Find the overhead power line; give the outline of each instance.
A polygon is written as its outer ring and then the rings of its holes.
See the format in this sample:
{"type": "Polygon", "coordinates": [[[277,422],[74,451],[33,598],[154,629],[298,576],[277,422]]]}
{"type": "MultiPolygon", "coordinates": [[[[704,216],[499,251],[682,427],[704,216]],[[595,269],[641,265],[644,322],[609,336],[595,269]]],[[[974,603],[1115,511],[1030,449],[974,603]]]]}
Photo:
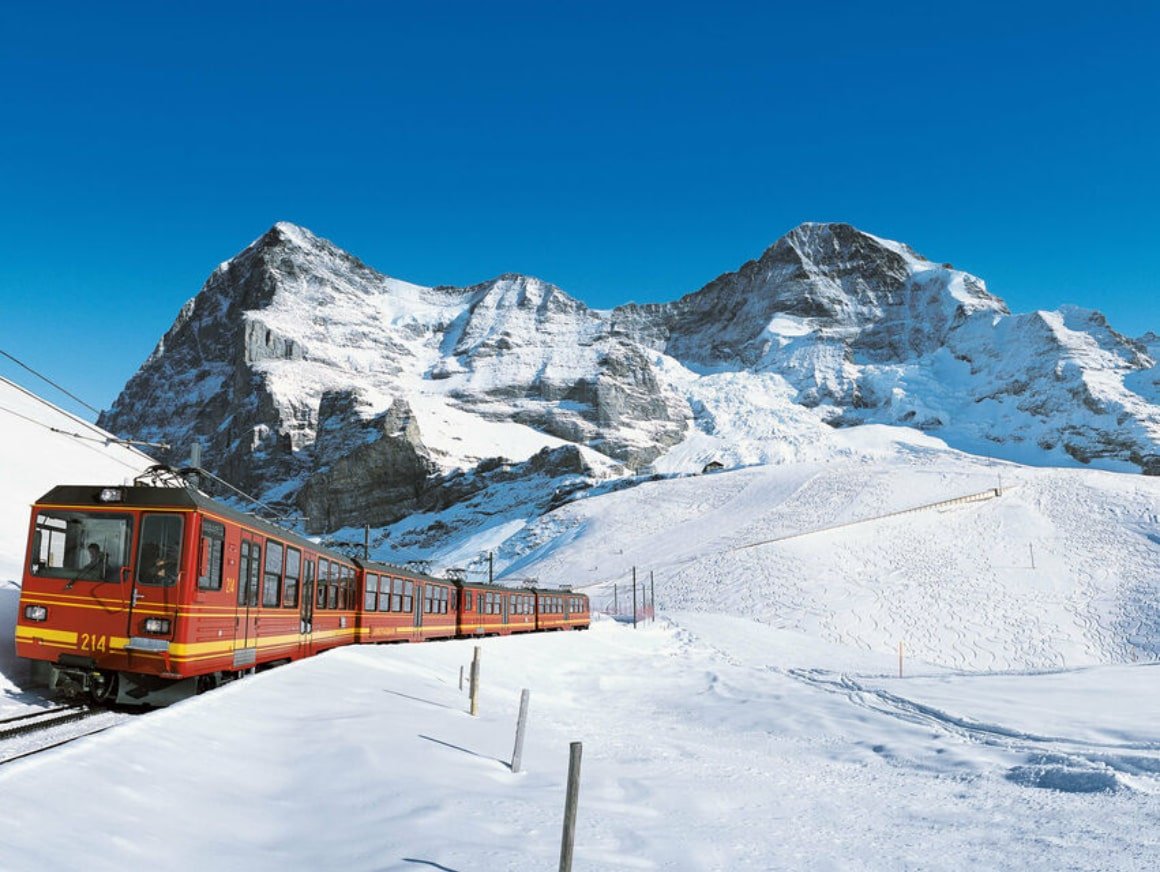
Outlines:
{"type": "Polygon", "coordinates": [[[101,411],[83,400],[63,387],[7,352],[0,349],[0,355],[12,361],[22,368],[61,392],[95,414],[99,416],[101,411]]]}

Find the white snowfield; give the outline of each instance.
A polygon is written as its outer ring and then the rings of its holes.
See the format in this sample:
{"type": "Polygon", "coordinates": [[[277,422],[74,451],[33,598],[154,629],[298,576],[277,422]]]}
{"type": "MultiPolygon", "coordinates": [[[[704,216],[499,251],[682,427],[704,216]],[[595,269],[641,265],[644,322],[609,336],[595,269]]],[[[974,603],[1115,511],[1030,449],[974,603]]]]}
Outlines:
{"type": "MultiPolygon", "coordinates": [[[[1154,869],[1160,861],[1160,670],[1160,480],[1118,473],[1026,467],[960,454],[919,433],[881,427],[840,431],[798,444],[793,462],[661,480],[574,501],[531,523],[507,513],[480,534],[505,576],[572,582],[603,608],[615,600],[629,612],[631,572],[655,589],[659,619],[639,627],[602,617],[585,633],[344,649],[256,676],[39,756],[0,766],[0,870],[57,870],[535,870],[557,868],[570,742],[584,743],[574,870],[970,869],[1154,869]],[[472,718],[458,680],[477,643],[483,649],[480,716],[472,718]],[[522,772],[509,769],[522,688],[532,693],[522,772]],[[971,495],[977,500],[922,508],[971,495]]],[[[0,520],[0,707],[1,718],[34,703],[10,644],[28,503],[61,478],[115,470],[63,459],[75,449],[36,428],[0,436],[0,462],[21,510],[0,520]]],[[[775,452],[776,428],[764,434],[740,404],[719,403],[721,427],[736,427],[738,451],[775,452]]],[[[432,554],[437,566],[459,562],[465,546],[459,540],[432,554]]]]}

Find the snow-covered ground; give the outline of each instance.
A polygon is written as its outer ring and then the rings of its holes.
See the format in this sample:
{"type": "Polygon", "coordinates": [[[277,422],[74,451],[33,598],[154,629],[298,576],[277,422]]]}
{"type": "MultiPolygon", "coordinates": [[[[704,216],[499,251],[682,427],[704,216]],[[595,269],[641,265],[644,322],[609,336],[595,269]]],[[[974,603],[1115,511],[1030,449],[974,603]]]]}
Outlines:
{"type": "Polygon", "coordinates": [[[5,869],[54,870],[157,867],[170,869],[521,870],[555,868],[559,852],[570,742],[584,743],[574,869],[1077,869],[1154,868],[1160,845],[1154,823],[1160,811],[1160,751],[1155,666],[1116,666],[1049,674],[947,675],[916,664],[914,678],[891,678],[892,658],[824,644],[813,637],[735,617],[680,612],[643,628],[602,619],[590,632],[483,641],[480,715],[472,718],[457,673],[472,657],[472,642],[343,650],[267,673],[1,771],[0,851],[5,869]],[[520,689],[532,693],[522,772],[509,771],[520,689]]]}
{"type": "MultiPolygon", "coordinates": [[[[631,570],[655,585],[659,620],[639,627],[603,617],[588,632],[483,640],[481,713],[471,718],[458,671],[471,661],[473,642],[347,649],[268,672],[51,752],[0,767],[0,868],[18,870],[126,869],[534,870],[557,864],[570,742],[584,745],[574,868],[590,870],[883,869],[1152,869],[1160,859],[1160,700],[1156,656],[1160,649],[1160,480],[1113,473],[1024,467],[962,455],[906,430],[843,430],[844,446],[805,462],[654,481],[570,503],[531,525],[510,521],[496,564],[508,576],[572,581],[602,605],[626,601],[631,570]],[[531,691],[531,713],[522,773],[509,771],[519,695],[531,691]],[[970,495],[989,498],[928,509],[920,507],[970,495]]],[[[87,456],[79,468],[62,459],[76,450],[35,428],[0,436],[0,465],[18,508],[1,516],[0,583],[0,718],[29,703],[10,646],[27,503],[58,480],[122,479],[124,458],[103,470],[87,456]]]]}

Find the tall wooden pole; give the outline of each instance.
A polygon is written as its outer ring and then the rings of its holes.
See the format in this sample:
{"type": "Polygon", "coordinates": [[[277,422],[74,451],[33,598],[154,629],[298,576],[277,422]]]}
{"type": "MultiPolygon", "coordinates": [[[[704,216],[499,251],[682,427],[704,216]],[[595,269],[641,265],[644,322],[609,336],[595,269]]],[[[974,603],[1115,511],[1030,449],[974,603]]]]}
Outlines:
{"type": "Polygon", "coordinates": [[[570,746],[569,768],[560,859],[559,872],[571,872],[579,789],[582,752],[582,742],[573,742],[570,746]]]}
{"type": "Polygon", "coordinates": [[[530,697],[529,689],[522,689],[521,698],[511,768],[512,773],[518,773],[520,770],[530,697]]]}
{"type": "Polygon", "coordinates": [[[481,650],[480,646],[475,646],[470,675],[470,713],[473,717],[477,715],[478,711],[478,698],[480,667],[480,660],[481,650]]]}

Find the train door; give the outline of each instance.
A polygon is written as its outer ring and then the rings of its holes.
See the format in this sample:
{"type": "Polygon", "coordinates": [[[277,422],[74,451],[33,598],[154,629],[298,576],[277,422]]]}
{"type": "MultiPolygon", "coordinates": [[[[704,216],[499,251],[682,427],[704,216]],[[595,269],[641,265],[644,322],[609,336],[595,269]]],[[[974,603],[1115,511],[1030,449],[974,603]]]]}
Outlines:
{"type": "Polygon", "coordinates": [[[252,666],[256,663],[258,618],[258,601],[261,571],[261,547],[258,538],[243,530],[241,538],[239,565],[237,611],[235,623],[234,654],[234,666],[239,669],[252,666]]]}
{"type": "MultiPolygon", "coordinates": [[[[427,584],[414,584],[413,623],[414,628],[419,631],[422,626],[423,604],[424,598],[427,594],[427,584]]],[[[419,633],[415,632],[415,638],[419,639],[419,633]]]]}
{"type": "Polygon", "coordinates": [[[131,639],[129,649],[134,651],[135,639],[133,613],[138,607],[153,609],[172,605],[176,597],[174,590],[182,566],[184,519],[178,514],[151,514],[143,515],[138,547],[138,557],[136,571],[132,578],[132,588],[128,606],[128,635],[131,639]]]}
{"type": "Polygon", "coordinates": [[[510,609],[510,595],[505,593],[506,594],[501,594],[502,610],[502,622],[505,627],[510,623],[510,619],[509,615],[510,609]]]}
{"type": "Polygon", "coordinates": [[[315,598],[315,558],[309,555],[305,561],[300,610],[300,644],[305,655],[311,653],[315,598]]]}

